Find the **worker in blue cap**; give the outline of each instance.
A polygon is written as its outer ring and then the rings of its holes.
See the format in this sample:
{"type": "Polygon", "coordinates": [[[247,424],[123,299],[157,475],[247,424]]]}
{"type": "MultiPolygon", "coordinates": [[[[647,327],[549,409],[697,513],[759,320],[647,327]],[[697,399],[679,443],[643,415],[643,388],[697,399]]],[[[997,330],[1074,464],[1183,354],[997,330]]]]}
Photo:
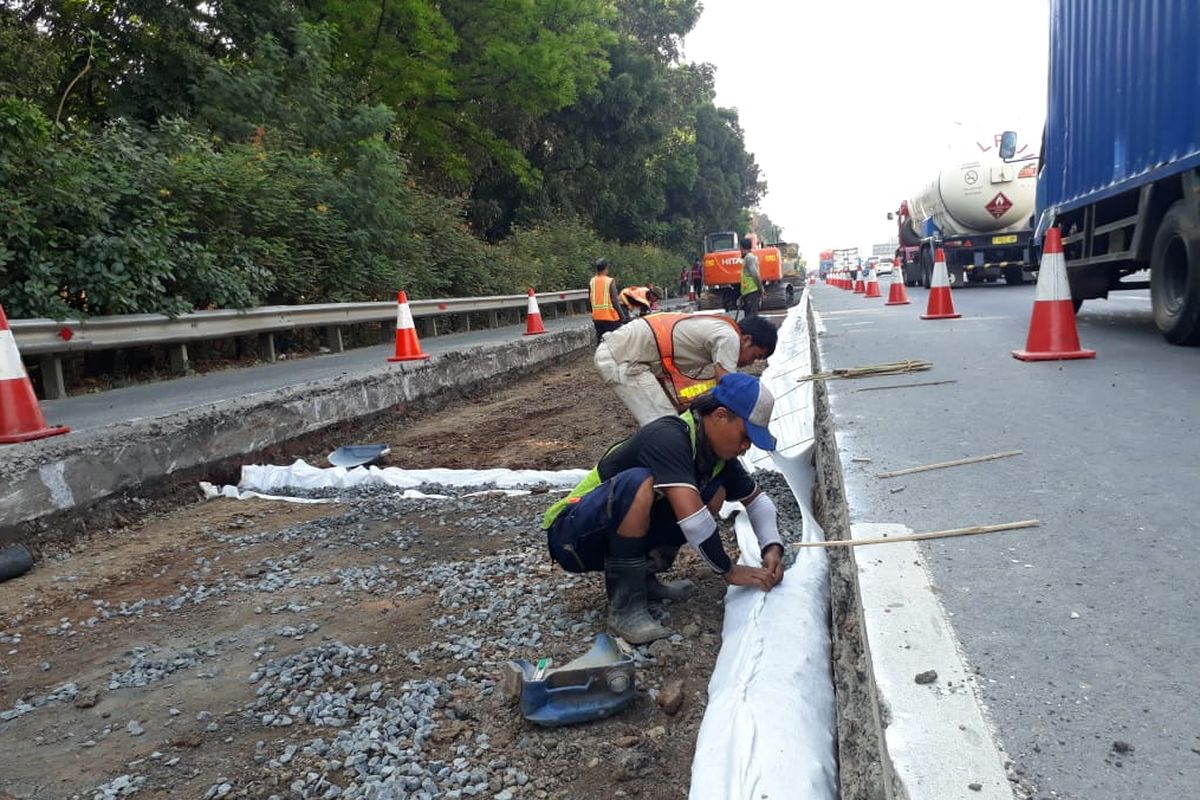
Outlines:
{"type": "Polygon", "coordinates": [[[603,571],[609,603],[608,628],[632,644],[642,644],[671,635],[648,612],[647,601],[685,599],[696,587],[689,581],[662,582],[653,574],[668,568],[684,542],[693,546],[708,565],[731,585],[754,586],[768,592],[783,579],[783,550],[774,502],[759,489],[738,458],[753,445],[770,452],[776,444],[768,428],[775,399],[756,377],[740,373],[724,374],[712,390],[696,398],[687,412],[654,420],[629,438],[611,447],[592,471],[566,497],[553,505],[542,518],[552,559],[572,573],[603,571]],[[715,515],[725,499],[743,504],[759,544],[762,567],[732,563],[721,542],[715,515]]]}

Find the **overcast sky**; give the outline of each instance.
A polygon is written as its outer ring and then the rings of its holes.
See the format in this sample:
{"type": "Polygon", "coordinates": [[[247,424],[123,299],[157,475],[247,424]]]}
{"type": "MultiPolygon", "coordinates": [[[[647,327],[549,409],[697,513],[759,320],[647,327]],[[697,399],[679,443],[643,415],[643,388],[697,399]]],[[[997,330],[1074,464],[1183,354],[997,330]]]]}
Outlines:
{"type": "Polygon", "coordinates": [[[1036,146],[1045,116],[1049,0],[923,0],[918,3],[858,0],[705,0],[700,22],[684,43],[687,60],[715,64],[717,104],[738,109],[746,140],[769,184],[760,208],[784,229],[784,239],[799,242],[810,265],[815,265],[819,250],[854,246],[866,248],[895,236],[896,227],[885,219],[901,200],[935,178],[943,162],[950,161],[948,147],[963,147],[1005,129],[1014,129],[1036,146]]]}

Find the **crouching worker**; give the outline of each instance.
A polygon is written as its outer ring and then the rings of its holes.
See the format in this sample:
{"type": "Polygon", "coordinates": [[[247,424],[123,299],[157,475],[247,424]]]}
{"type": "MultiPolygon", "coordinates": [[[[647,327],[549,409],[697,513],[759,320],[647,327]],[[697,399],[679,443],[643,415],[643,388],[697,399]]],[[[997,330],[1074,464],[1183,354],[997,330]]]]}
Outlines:
{"type": "Polygon", "coordinates": [[[689,581],[661,582],[654,574],[670,567],[681,544],[691,544],[713,571],[730,584],[756,587],[767,592],[783,579],[783,550],[774,503],[757,486],[738,459],[752,444],[769,451],[776,445],[767,428],[775,399],[754,376],[732,373],[723,375],[712,390],[696,398],[684,414],[659,418],[613,447],[569,495],[552,506],[543,517],[551,558],[570,573],[603,572],[609,604],[608,628],[631,644],[642,644],[671,635],[648,614],[647,601],[685,599],[696,587],[689,581]],[[743,503],[762,552],[762,568],[733,564],[721,544],[715,513],[726,498],[743,503]]]}

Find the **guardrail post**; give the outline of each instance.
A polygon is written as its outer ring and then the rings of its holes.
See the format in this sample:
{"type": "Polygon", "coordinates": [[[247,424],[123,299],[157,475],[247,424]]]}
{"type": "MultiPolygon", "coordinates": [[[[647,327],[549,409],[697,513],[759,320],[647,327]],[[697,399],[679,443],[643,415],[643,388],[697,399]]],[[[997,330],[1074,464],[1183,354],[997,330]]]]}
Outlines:
{"type": "Polygon", "coordinates": [[[275,344],[275,338],[273,332],[268,332],[260,334],[259,341],[259,346],[260,356],[264,361],[273,362],[277,361],[277,356],[275,344]]]}
{"type": "Polygon", "coordinates": [[[171,372],[176,375],[186,375],[190,369],[187,346],[186,343],[180,342],[169,345],[170,365],[171,372]]]}
{"type": "Polygon", "coordinates": [[[437,336],[437,320],[433,317],[418,318],[417,323],[420,328],[420,335],[424,337],[433,337],[437,336]]]}
{"type": "Polygon", "coordinates": [[[62,367],[61,359],[54,354],[45,354],[40,357],[40,367],[44,394],[46,400],[55,400],[67,397],[62,367]]]}
{"type": "Polygon", "coordinates": [[[494,310],[489,312],[489,320],[491,328],[496,328],[500,327],[500,312],[495,310],[494,310]]]}
{"type": "Polygon", "coordinates": [[[341,327],[337,326],[328,326],[326,329],[326,335],[327,345],[331,352],[336,353],[344,352],[344,344],[341,327]]]}

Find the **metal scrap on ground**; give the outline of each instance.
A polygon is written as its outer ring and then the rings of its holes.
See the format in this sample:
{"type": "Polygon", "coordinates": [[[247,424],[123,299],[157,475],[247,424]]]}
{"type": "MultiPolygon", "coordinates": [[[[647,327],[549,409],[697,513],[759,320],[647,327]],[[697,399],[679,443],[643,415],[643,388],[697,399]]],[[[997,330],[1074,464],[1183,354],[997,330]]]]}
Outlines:
{"type": "Polygon", "coordinates": [[[974,535],[1018,529],[1037,527],[1041,525],[1040,520],[1031,519],[1016,522],[945,530],[899,536],[852,540],[848,539],[817,541],[806,541],[794,544],[798,547],[853,547],[867,545],[945,538],[974,535]]]}
{"type": "Polygon", "coordinates": [[[907,359],[902,361],[847,368],[841,368],[799,377],[798,382],[817,380],[844,379],[870,377],[881,375],[903,374],[927,370],[932,367],[932,362],[914,359],[907,359]]]}
{"type": "Polygon", "coordinates": [[[881,479],[963,465],[988,461],[1015,456],[1023,454],[1022,450],[1000,452],[981,456],[976,456],[914,467],[879,473],[875,476],[881,479]]]}

